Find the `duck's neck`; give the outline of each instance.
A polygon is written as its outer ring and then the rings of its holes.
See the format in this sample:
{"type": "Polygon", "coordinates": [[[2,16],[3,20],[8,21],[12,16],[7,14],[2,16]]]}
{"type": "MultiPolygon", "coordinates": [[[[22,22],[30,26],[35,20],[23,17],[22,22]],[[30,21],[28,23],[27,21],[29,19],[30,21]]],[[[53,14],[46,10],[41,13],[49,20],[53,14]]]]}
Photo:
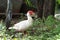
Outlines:
{"type": "Polygon", "coordinates": [[[27,16],[28,20],[28,21],[33,22],[33,20],[31,16],[27,16]]]}

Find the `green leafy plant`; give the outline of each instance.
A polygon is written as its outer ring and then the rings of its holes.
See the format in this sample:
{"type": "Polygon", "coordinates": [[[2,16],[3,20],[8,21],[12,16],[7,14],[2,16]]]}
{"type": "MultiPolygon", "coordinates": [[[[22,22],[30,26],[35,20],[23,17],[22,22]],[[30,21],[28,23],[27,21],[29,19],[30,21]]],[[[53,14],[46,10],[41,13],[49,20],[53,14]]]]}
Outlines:
{"type": "Polygon", "coordinates": [[[60,0],[56,0],[59,4],[60,4],[60,0]]]}
{"type": "MultiPolygon", "coordinates": [[[[7,39],[14,40],[22,40],[20,39],[25,40],[55,40],[60,39],[60,21],[59,21],[55,19],[51,16],[49,16],[46,20],[45,18],[45,22],[42,22],[44,21],[39,18],[35,20],[32,27],[27,30],[28,34],[21,37],[21,34],[20,33],[16,33],[15,36],[18,36],[13,38],[12,38],[14,35],[15,34],[10,35],[8,33],[4,33],[6,32],[6,29],[4,28],[6,28],[4,23],[1,21],[0,24],[0,36],[3,36],[1,37],[3,38],[0,37],[2,39],[0,40],[4,39],[2,40],[9,40],[7,39]]],[[[11,34],[12,32],[9,33],[11,34]]]]}
{"type": "Polygon", "coordinates": [[[25,0],[25,3],[30,7],[36,8],[35,7],[30,0],[25,0]]]}

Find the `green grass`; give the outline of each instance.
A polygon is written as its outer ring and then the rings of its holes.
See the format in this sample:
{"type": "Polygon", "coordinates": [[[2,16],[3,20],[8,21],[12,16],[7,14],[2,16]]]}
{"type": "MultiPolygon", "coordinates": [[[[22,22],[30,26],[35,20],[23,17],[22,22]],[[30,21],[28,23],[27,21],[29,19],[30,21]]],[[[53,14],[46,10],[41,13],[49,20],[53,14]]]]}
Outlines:
{"type": "Polygon", "coordinates": [[[11,32],[7,33],[6,34],[6,29],[4,28],[6,28],[4,23],[3,22],[2,20],[0,23],[0,40],[4,39],[2,40],[9,40],[7,39],[14,40],[55,40],[60,39],[60,21],[59,21],[55,19],[51,16],[50,15],[47,19],[46,18],[44,23],[40,18],[39,18],[35,20],[33,26],[27,30],[28,34],[23,36],[21,36],[21,33],[19,33],[15,34],[15,37],[14,34],[11,32]],[[14,38],[12,38],[13,36],[14,36],[14,38]]]}

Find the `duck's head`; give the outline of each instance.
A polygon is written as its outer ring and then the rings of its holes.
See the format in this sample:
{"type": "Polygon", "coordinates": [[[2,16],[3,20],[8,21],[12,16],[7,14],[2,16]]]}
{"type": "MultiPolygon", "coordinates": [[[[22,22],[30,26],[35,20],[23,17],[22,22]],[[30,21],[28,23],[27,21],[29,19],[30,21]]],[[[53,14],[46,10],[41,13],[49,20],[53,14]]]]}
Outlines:
{"type": "Polygon", "coordinates": [[[27,13],[27,16],[36,17],[37,17],[37,16],[35,12],[31,10],[30,9],[27,13]]]}

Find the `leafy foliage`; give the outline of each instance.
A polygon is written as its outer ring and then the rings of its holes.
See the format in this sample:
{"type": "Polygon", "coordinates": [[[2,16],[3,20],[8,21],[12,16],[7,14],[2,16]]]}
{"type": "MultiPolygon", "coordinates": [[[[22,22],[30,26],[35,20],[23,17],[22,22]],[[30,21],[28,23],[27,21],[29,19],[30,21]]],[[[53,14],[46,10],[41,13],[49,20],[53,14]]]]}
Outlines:
{"type": "Polygon", "coordinates": [[[60,0],[56,0],[59,4],[60,4],[60,0]]]}
{"type": "Polygon", "coordinates": [[[30,7],[36,8],[36,6],[32,4],[33,3],[29,0],[25,0],[26,4],[30,7]]]}
{"type": "Polygon", "coordinates": [[[17,33],[15,34],[11,32],[9,34],[5,32],[7,32],[5,28],[5,26],[4,23],[2,21],[0,22],[0,38],[2,40],[3,39],[3,40],[9,40],[10,39],[10,40],[21,40],[22,39],[22,40],[57,40],[60,39],[60,21],[59,21],[53,18],[52,16],[50,16],[45,20],[45,22],[43,22],[40,18],[37,19],[34,21],[33,26],[26,31],[29,33],[26,35],[23,36],[21,34],[23,33],[17,33]],[[9,34],[11,34],[10,36],[9,34]],[[14,36],[14,38],[12,38],[14,36]],[[14,36],[15,35],[15,36],[14,36]]]}

